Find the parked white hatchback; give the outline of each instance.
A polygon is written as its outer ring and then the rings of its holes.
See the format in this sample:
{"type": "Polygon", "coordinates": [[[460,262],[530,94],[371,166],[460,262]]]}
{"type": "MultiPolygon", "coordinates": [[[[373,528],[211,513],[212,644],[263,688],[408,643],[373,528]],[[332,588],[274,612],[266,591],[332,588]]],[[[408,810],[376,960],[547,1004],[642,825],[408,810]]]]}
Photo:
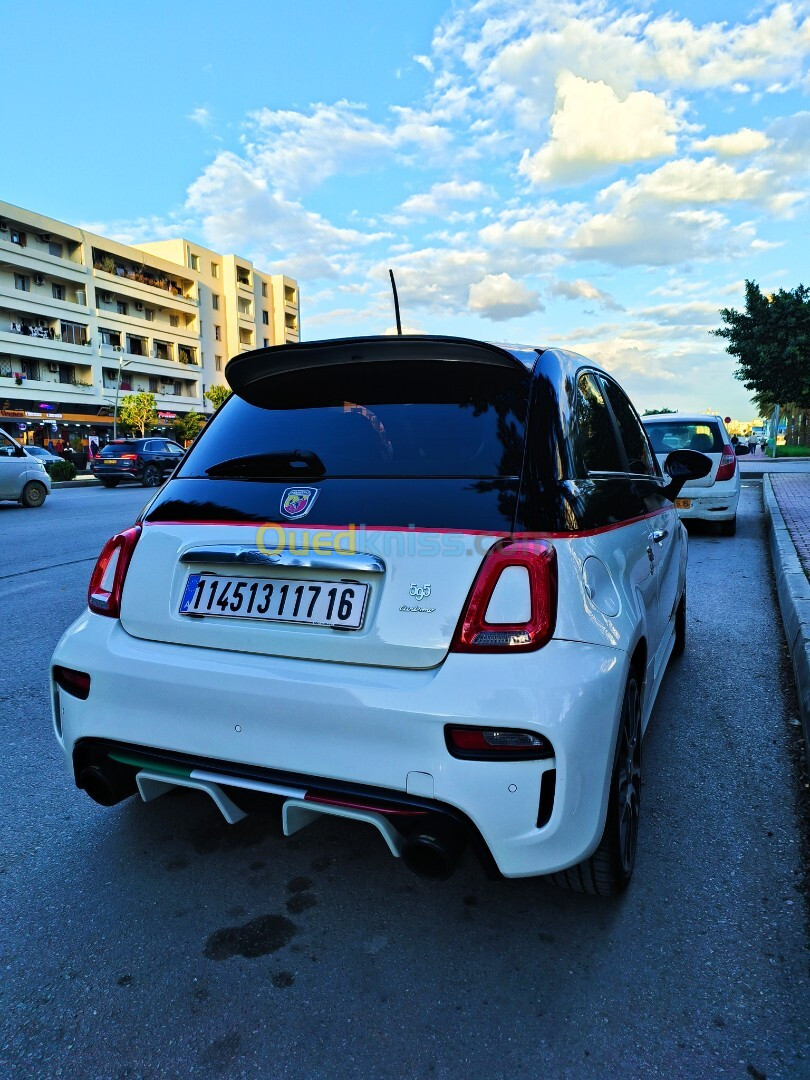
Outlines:
{"type": "Polygon", "coordinates": [[[234,394],[211,420],[178,469],[129,528],[108,541],[91,576],[88,610],[66,631],[52,661],[54,730],[78,786],[106,806],[138,792],[147,802],[178,786],[204,790],[230,823],[258,807],[280,813],[286,835],[325,815],[366,821],[411,869],[428,877],[447,878],[468,843],[489,871],[511,877],[552,874],[571,887],[607,896],[625,888],[633,871],[639,816],[642,738],[671,653],[684,650],[687,543],[672,501],[686,479],[705,475],[711,463],[688,449],[669,454],[665,478],[630,401],[612,378],[585,357],[555,349],[498,346],[455,338],[404,335],[282,345],[239,355],[226,368],[234,394]]]}
{"type": "Polygon", "coordinates": [[[24,507],[32,508],[42,506],[51,490],[51,481],[43,463],[26,453],[24,448],[4,432],[0,430],[0,500],[8,500],[20,502],[24,507]]]}
{"type": "Polygon", "coordinates": [[[642,419],[661,465],[672,450],[688,448],[706,454],[712,461],[712,471],[704,477],[688,481],[675,504],[681,518],[718,522],[721,534],[730,536],[736,533],[736,517],[741,484],[735,451],[721,417],[712,415],[674,413],[648,415],[642,419]]]}

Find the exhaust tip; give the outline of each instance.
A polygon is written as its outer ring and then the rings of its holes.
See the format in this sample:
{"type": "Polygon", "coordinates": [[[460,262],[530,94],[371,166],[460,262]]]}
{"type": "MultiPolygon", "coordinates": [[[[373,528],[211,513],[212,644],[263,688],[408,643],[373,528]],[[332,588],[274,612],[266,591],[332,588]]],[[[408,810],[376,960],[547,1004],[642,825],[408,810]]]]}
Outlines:
{"type": "Polygon", "coordinates": [[[134,775],[130,770],[120,770],[94,765],[83,768],[77,779],[77,786],[85,792],[94,801],[103,806],[113,806],[136,793],[136,785],[134,775]]]}
{"type": "Polygon", "coordinates": [[[457,867],[466,843],[466,836],[462,829],[450,820],[437,819],[418,828],[408,836],[402,851],[402,857],[405,864],[416,876],[431,880],[446,880],[450,878],[457,867]]]}

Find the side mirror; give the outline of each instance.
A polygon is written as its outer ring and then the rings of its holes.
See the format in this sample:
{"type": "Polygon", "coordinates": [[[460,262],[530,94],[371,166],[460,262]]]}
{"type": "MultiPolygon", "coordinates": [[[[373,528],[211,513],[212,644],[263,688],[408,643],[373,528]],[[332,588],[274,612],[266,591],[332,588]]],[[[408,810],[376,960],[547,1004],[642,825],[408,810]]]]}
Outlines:
{"type": "Polygon", "coordinates": [[[712,470],[713,464],[710,458],[699,452],[686,449],[672,451],[664,461],[664,470],[671,478],[670,482],[663,490],[664,495],[671,500],[675,499],[686,482],[693,479],[699,479],[706,476],[712,470]]]}

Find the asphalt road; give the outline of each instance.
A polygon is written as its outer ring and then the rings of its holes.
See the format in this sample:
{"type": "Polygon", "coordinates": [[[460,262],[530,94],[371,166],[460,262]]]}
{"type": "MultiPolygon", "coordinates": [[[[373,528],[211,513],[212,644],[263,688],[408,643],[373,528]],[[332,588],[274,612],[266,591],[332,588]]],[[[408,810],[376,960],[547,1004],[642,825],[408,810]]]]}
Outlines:
{"type": "Polygon", "coordinates": [[[51,732],[46,681],[48,658],[61,632],[81,609],[93,559],[107,535],[131,523],[146,494],[136,489],[57,491],[39,511],[0,504],[0,1076],[101,1078],[214,1077],[432,1077],[810,1077],[806,879],[807,796],[800,773],[801,734],[764,539],[759,484],[745,486],[736,538],[694,532],[690,543],[688,647],[668,672],[645,742],[640,852],[631,889],[619,902],[568,894],[541,880],[489,882],[471,857],[446,884],[427,884],[410,876],[368,826],[321,822],[285,841],[276,822],[254,817],[229,828],[205,796],[189,792],[147,806],[135,800],[104,810],[73,787],[51,732]]]}

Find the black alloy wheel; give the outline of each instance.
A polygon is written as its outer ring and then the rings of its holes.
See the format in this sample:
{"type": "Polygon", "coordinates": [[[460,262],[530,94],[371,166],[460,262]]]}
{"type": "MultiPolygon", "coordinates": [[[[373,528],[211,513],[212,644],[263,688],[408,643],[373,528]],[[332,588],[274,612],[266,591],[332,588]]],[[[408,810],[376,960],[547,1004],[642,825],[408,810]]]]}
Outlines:
{"type": "Polygon", "coordinates": [[[154,487],[159,486],[161,480],[160,471],[156,465],[151,464],[146,466],[143,473],[142,484],[145,487],[154,487]]]}
{"type": "Polygon", "coordinates": [[[618,736],[610,785],[606,822],[600,844],[590,858],[568,869],[552,875],[552,880],[557,884],[575,891],[601,896],[616,896],[626,889],[632,876],[636,855],[640,814],[641,763],[641,693],[637,673],[631,670],[622,702],[618,736]]]}

